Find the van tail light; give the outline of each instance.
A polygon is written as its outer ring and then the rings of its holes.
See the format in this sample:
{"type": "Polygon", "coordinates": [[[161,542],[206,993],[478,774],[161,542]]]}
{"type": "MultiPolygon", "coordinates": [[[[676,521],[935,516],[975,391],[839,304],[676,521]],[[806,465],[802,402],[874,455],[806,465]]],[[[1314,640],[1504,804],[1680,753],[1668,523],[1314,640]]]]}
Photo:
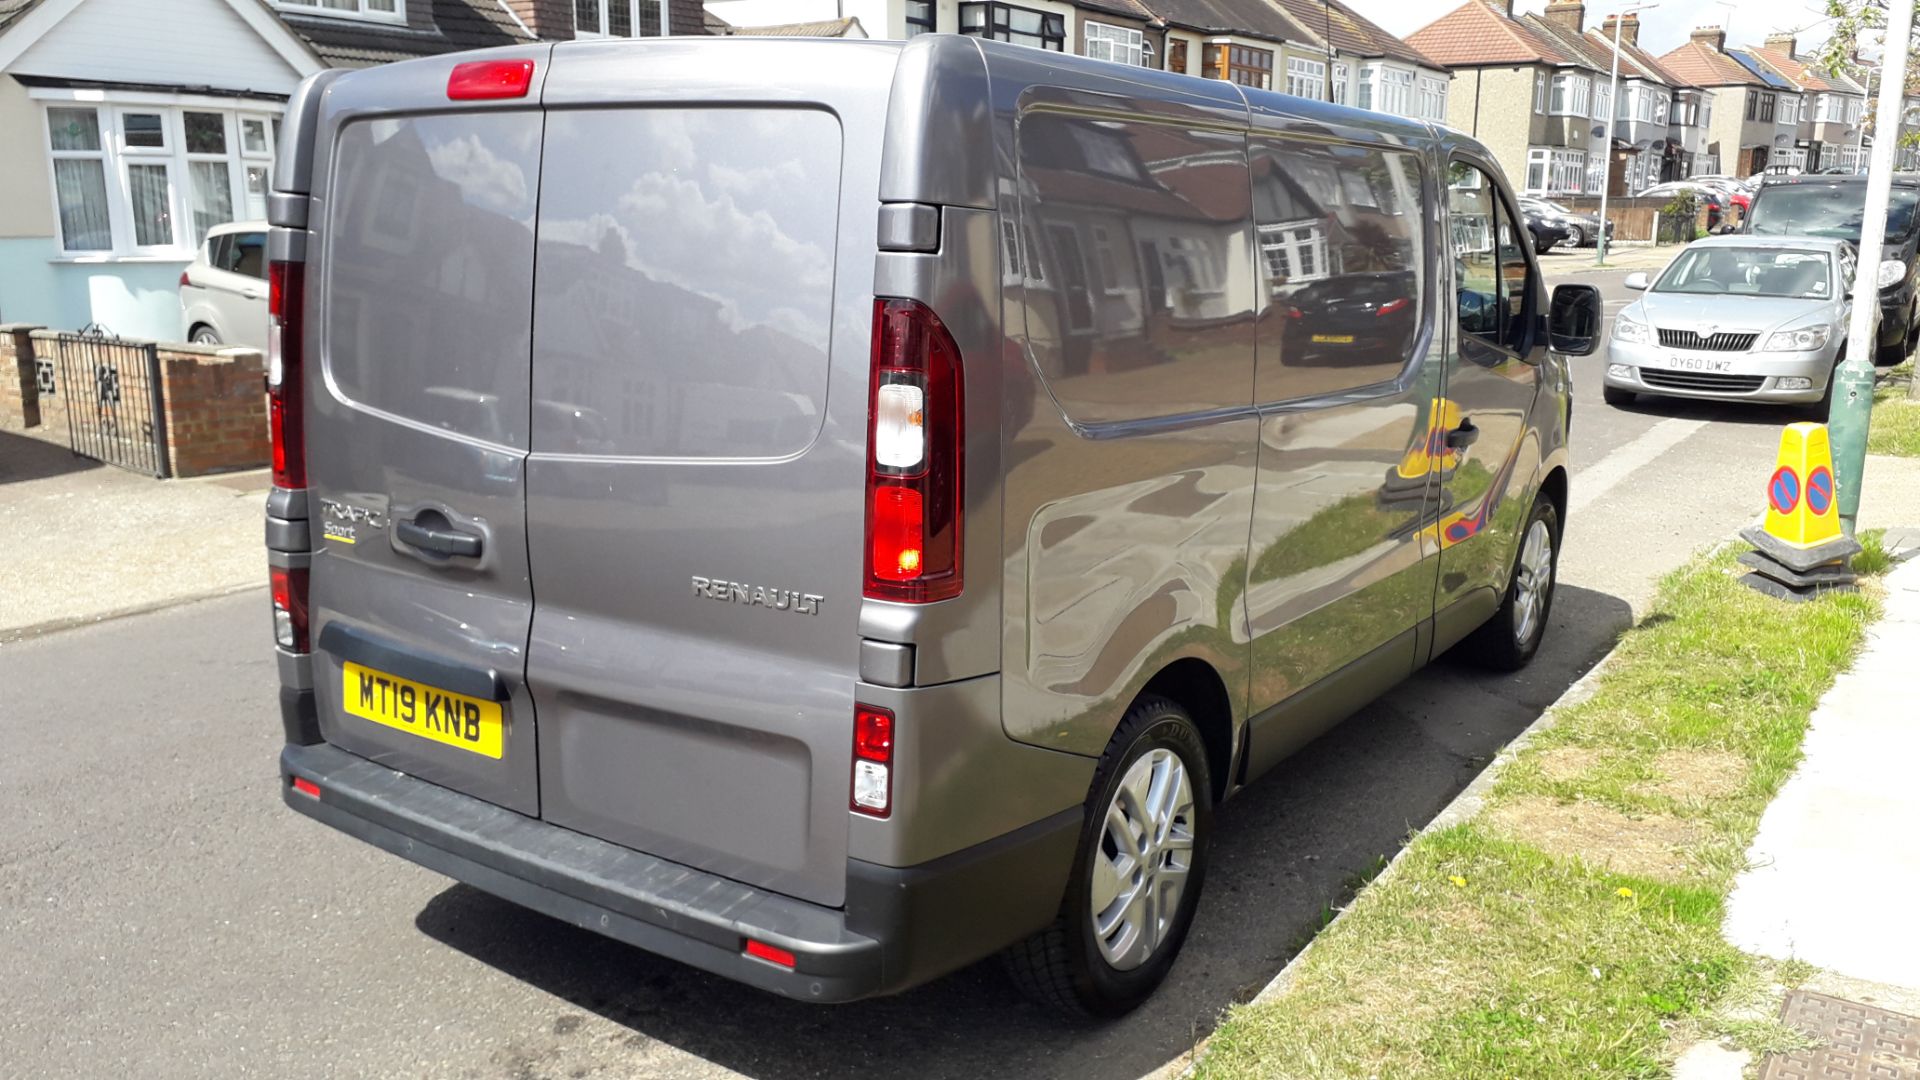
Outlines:
{"type": "Polygon", "coordinates": [[[278,646],[295,653],[309,653],[308,604],[309,570],[304,568],[287,568],[270,566],[270,592],[273,614],[275,639],[278,646]]]}
{"type": "Polygon", "coordinates": [[[854,812],[881,818],[889,816],[891,808],[891,772],[893,764],[895,717],[889,709],[856,704],[855,709],[853,770],[851,784],[850,807],[854,812]]]}
{"type": "Polygon", "coordinates": [[[865,597],[921,604],[954,598],[962,591],[961,554],[964,424],[961,358],[951,336],[933,311],[917,301],[881,298],[875,302],[869,411],[865,597]]]}
{"type": "Polygon", "coordinates": [[[303,489],[307,486],[303,415],[303,337],[304,263],[276,261],[269,264],[269,319],[267,384],[271,440],[273,485],[287,489],[303,489]]]}
{"type": "Polygon", "coordinates": [[[523,98],[529,94],[535,63],[532,59],[476,61],[457,64],[450,73],[446,93],[450,100],[486,100],[523,98]]]}

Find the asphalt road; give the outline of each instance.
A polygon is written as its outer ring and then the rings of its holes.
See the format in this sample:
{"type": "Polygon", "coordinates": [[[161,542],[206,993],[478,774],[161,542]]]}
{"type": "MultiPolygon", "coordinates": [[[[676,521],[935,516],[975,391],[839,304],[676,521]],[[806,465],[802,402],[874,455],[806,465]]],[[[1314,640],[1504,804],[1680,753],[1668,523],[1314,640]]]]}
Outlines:
{"type": "MultiPolygon", "coordinates": [[[[1602,656],[1661,573],[1754,517],[1782,413],[1670,404],[1615,411],[1599,401],[1597,357],[1579,361],[1572,509],[1561,583],[1545,648],[1527,673],[1499,679],[1441,663],[1397,689],[1226,806],[1198,924],[1170,981],[1153,1002],[1119,1025],[1066,1026],[1022,1002],[991,961],[895,999],[828,1008],[791,1004],[529,913],[335,834],[280,807],[275,764],[279,735],[264,595],[234,596],[0,648],[0,1076],[597,1077],[843,1076],[1132,1078],[1176,1066],[1227,1005],[1254,994],[1308,938],[1326,910],[1467,784],[1497,751],[1602,656]]],[[[1617,311],[1627,296],[1614,272],[1594,275],[1617,311]]],[[[1552,270],[1584,266],[1590,255],[1552,254],[1552,270]]]]}

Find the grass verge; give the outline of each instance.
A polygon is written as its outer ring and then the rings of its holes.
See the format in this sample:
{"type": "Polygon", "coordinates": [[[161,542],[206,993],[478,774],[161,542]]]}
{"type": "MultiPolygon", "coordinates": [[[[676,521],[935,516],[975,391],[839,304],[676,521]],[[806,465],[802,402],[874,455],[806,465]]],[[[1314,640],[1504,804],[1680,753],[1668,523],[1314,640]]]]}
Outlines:
{"type": "Polygon", "coordinates": [[[1884,386],[1876,390],[1868,442],[1868,453],[1920,457],[1920,403],[1909,399],[1903,386],[1884,386]]]}
{"type": "Polygon", "coordinates": [[[1808,717],[1821,695],[1856,652],[1879,607],[1877,585],[1795,606],[1773,601],[1737,584],[1731,552],[1699,559],[1664,579],[1650,615],[1624,636],[1590,698],[1559,712],[1503,770],[1479,816],[1415,838],[1393,870],[1366,890],[1301,959],[1286,989],[1272,999],[1236,1008],[1213,1036],[1197,1070],[1200,1077],[1325,1077],[1657,1076],[1670,1069],[1677,1031],[1707,1030],[1741,1042],[1747,1034],[1719,1011],[1757,975],[1758,962],[1723,943],[1719,931],[1724,902],[1764,808],[1797,762],[1808,717]]]}

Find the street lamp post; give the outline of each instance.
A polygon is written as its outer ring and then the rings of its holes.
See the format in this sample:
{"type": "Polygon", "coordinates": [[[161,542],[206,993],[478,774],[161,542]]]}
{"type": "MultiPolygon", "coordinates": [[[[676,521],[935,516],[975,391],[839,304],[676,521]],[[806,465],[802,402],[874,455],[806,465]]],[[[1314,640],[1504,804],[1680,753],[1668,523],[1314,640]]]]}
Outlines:
{"type": "Polygon", "coordinates": [[[1863,476],[1875,378],[1873,357],[1876,347],[1875,322],[1879,314],[1879,269],[1882,263],[1895,150],[1898,138],[1885,138],[1884,117],[1899,117],[1904,90],[1913,13],[1913,3],[1889,4],[1877,115],[1880,120],[1871,154],[1846,358],[1835,370],[1829,424],[1841,524],[1848,535],[1854,534],[1863,476]]]}
{"type": "Polygon", "coordinates": [[[1621,33],[1626,16],[1656,7],[1659,3],[1648,3],[1624,8],[1615,15],[1607,114],[1603,137],[1601,183],[1598,236],[1596,244],[1596,266],[1605,266],[1609,245],[1609,236],[1607,212],[1611,178],[1612,152],[1616,119],[1620,104],[1618,97],[1621,33]]]}

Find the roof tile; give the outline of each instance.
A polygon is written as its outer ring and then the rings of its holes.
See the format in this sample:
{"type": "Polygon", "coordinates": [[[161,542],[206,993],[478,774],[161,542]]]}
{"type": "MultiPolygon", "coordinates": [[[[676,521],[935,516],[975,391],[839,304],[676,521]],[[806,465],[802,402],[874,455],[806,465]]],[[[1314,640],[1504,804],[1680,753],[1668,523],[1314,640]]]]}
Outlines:
{"type": "Polygon", "coordinates": [[[1471,67],[1533,63],[1566,64],[1586,64],[1555,45],[1522,21],[1511,18],[1491,0],[1468,0],[1464,4],[1407,37],[1407,42],[1424,54],[1444,65],[1452,67],[1471,67]]]}

